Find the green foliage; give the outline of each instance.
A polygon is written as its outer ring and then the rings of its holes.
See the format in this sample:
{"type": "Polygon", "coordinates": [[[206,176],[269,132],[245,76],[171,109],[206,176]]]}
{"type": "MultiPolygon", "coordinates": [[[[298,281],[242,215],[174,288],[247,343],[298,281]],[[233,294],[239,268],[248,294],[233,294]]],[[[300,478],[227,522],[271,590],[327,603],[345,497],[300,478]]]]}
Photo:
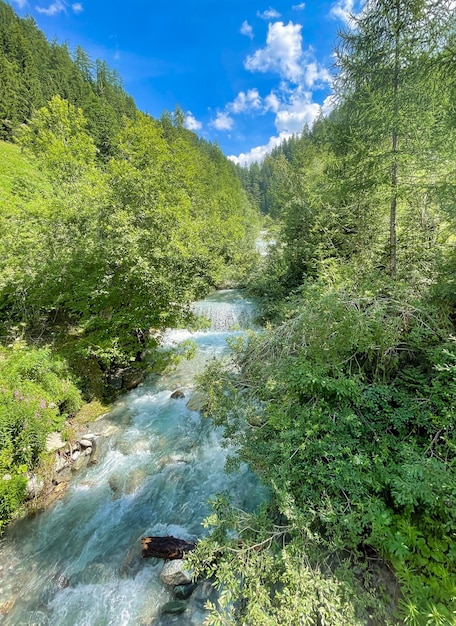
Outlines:
{"type": "Polygon", "coordinates": [[[48,349],[29,348],[20,340],[16,340],[12,347],[0,349],[0,533],[12,516],[24,501],[27,472],[36,466],[45,448],[46,437],[50,432],[61,429],[66,417],[75,414],[82,404],[80,393],[71,379],[66,363],[60,360],[48,349]]]}
{"type": "Polygon", "coordinates": [[[105,158],[113,153],[116,136],[121,127],[124,116],[134,118],[137,111],[133,99],[124,92],[119,76],[101,60],[92,61],[80,46],[72,54],[65,43],[61,45],[54,41],[49,43],[31,18],[20,19],[8,4],[0,0],[0,74],[2,89],[0,96],[0,139],[10,141],[18,128],[29,120],[35,112],[57,95],[71,104],[82,109],[89,123],[90,133],[96,144],[101,157],[105,158]]]}
{"type": "MultiPolygon", "coordinates": [[[[322,289],[322,285],[304,288],[292,304],[295,312],[281,325],[233,344],[234,364],[212,364],[201,381],[208,396],[208,410],[216,423],[224,426],[227,439],[235,445],[237,462],[246,461],[274,491],[273,503],[288,525],[291,545],[297,534],[313,539],[308,542],[352,565],[375,551],[393,565],[406,601],[416,606],[417,624],[436,623],[438,613],[447,617],[456,609],[453,599],[456,570],[456,561],[451,539],[456,529],[454,419],[456,380],[454,339],[442,340],[445,330],[439,310],[428,304],[383,297],[362,297],[322,289]],[[299,521],[294,521],[283,502],[293,502],[299,521]],[[439,607],[431,619],[431,606],[439,607]]],[[[254,605],[256,601],[253,592],[245,601],[254,605]]],[[[372,566],[365,573],[374,577],[372,566]]],[[[277,557],[277,565],[285,556],[277,557]]]]}

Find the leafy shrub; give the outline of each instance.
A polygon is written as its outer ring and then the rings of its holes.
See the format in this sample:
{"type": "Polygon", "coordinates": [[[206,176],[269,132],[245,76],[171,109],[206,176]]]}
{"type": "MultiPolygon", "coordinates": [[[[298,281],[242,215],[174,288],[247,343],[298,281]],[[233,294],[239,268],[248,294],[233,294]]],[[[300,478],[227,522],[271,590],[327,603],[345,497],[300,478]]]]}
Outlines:
{"type": "Polygon", "coordinates": [[[65,363],[59,360],[47,349],[30,348],[21,342],[16,342],[12,348],[1,350],[0,355],[0,523],[0,530],[24,501],[27,471],[35,467],[44,449],[47,435],[52,431],[61,429],[67,416],[75,413],[81,405],[80,393],[70,379],[65,363]]]}
{"type": "Polygon", "coordinates": [[[210,401],[209,411],[216,423],[224,425],[226,438],[237,446],[237,462],[246,461],[274,491],[276,507],[282,515],[289,516],[283,502],[290,500],[299,511],[299,522],[290,530],[292,544],[299,534],[315,538],[323,554],[344,554],[354,564],[379,554],[394,567],[405,599],[401,606],[407,624],[448,624],[455,609],[456,557],[452,539],[456,530],[456,503],[454,410],[456,397],[455,341],[444,336],[450,330],[442,324],[442,314],[428,305],[398,301],[391,297],[359,297],[310,287],[302,293],[302,303],[291,318],[276,328],[234,343],[234,363],[213,363],[201,380],[210,401]]]}

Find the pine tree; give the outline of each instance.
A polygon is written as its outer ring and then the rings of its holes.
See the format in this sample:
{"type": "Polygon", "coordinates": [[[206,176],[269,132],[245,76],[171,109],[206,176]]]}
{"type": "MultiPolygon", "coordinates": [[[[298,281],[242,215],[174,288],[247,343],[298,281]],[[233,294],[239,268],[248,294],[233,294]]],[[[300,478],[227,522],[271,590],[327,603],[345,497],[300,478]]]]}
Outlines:
{"type": "Polygon", "coordinates": [[[407,162],[418,159],[424,134],[432,134],[435,118],[429,117],[429,107],[435,108],[436,101],[427,76],[454,25],[452,3],[448,0],[369,0],[360,15],[354,18],[355,28],[341,34],[337,57],[340,72],[337,81],[340,100],[346,105],[345,109],[348,138],[358,169],[361,161],[367,168],[372,165],[371,156],[376,152],[374,159],[377,167],[377,183],[382,184],[389,198],[389,270],[392,277],[396,277],[398,252],[397,235],[397,222],[400,206],[407,202],[407,162]]]}

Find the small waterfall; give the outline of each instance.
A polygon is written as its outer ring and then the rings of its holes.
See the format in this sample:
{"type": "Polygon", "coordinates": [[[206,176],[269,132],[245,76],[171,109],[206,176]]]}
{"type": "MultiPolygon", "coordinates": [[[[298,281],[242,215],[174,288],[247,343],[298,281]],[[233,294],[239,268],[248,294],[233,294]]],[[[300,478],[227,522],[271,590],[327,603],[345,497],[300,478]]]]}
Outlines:
{"type": "Polygon", "coordinates": [[[209,320],[211,324],[211,330],[222,331],[226,331],[252,328],[254,324],[255,312],[255,307],[254,302],[241,296],[239,291],[235,290],[221,290],[203,300],[194,303],[191,308],[196,315],[201,316],[209,320]]]}

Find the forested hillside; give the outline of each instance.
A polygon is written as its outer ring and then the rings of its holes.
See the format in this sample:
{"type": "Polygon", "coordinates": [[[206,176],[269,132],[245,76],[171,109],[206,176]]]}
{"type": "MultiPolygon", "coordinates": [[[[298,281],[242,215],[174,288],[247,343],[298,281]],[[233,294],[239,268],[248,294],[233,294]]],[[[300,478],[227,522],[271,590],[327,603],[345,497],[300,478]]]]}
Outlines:
{"type": "Polygon", "coordinates": [[[278,148],[264,161],[240,172],[251,198],[278,220],[279,239],[252,284],[252,291],[262,298],[264,314],[270,322],[265,331],[238,342],[232,360],[211,365],[201,382],[210,399],[209,413],[224,427],[227,440],[238,447],[233,462],[247,461],[271,488],[272,502],[254,517],[232,508],[223,497],[214,503],[214,514],[206,521],[212,536],[199,548],[198,569],[215,575],[223,589],[221,607],[213,607],[212,624],[364,624],[450,625],[456,623],[456,470],[455,221],[455,99],[456,93],[454,4],[446,1],[367,2],[353,29],[341,34],[338,44],[335,107],[332,114],[278,148]]]}
{"type": "Polygon", "coordinates": [[[100,60],[93,64],[81,48],[70,54],[66,46],[47,42],[31,19],[20,20],[8,5],[0,1],[0,135],[0,176],[0,530],[24,499],[27,474],[41,458],[47,433],[60,427],[85,401],[113,396],[119,370],[133,372],[144,367],[142,356],[148,351],[151,365],[160,334],[167,327],[174,327],[191,318],[189,304],[218,285],[239,281],[255,256],[253,244],[259,221],[241,186],[234,165],[215,147],[184,128],[180,110],[156,120],[138,111],[130,97],[122,89],[119,78],[100,60]]]}

